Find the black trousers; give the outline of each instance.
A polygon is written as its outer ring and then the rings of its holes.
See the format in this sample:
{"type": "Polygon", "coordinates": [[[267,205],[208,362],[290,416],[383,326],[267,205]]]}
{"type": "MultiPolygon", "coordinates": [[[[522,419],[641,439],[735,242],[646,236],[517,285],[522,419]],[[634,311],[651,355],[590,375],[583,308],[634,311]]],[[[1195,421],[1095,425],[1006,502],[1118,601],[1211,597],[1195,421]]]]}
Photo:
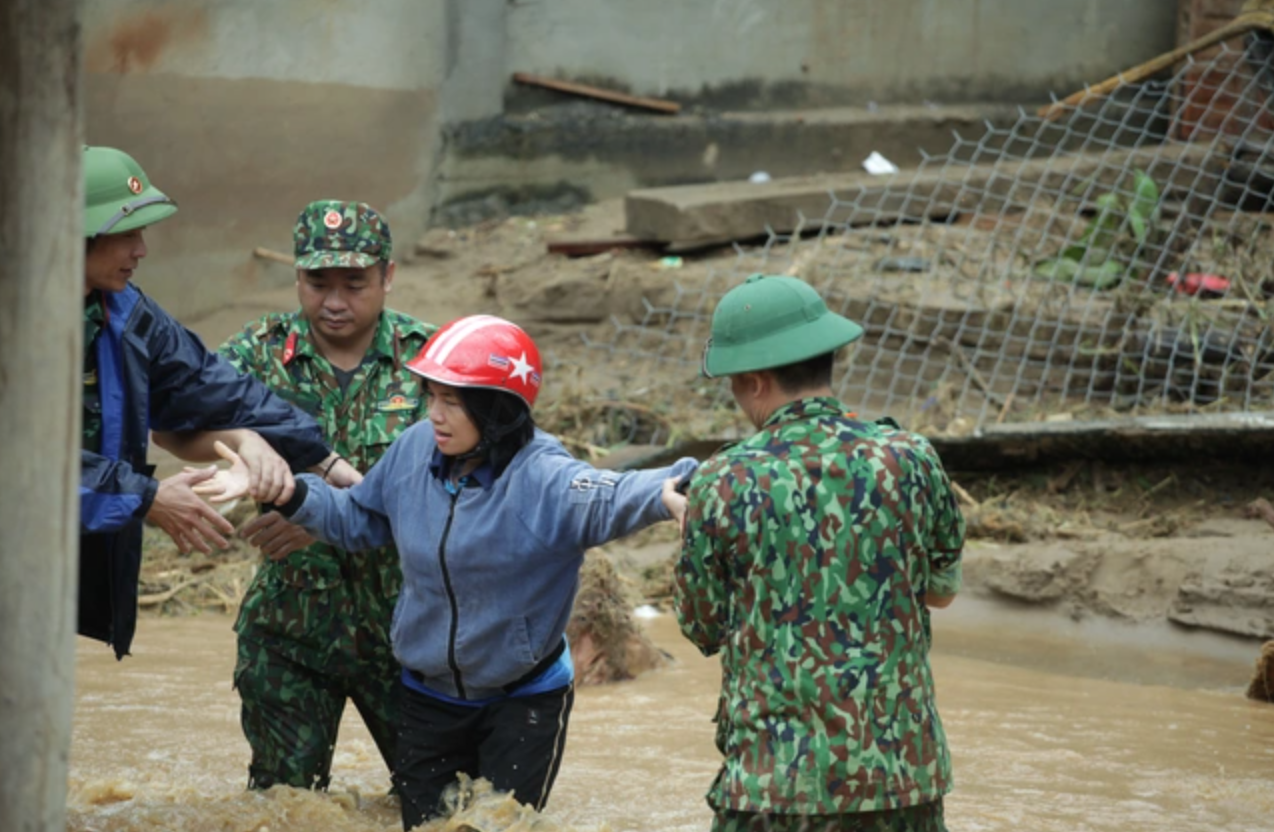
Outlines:
{"type": "Polygon", "coordinates": [[[574,697],[573,684],[547,693],[501,700],[483,707],[468,707],[442,702],[403,685],[401,690],[397,756],[394,778],[401,800],[404,829],[409,829],[443,813],[442,797],[447,787],[455,782],[459,773],[489,780],[497,790],[512,792],[517,801],[542,811],[559,769],[574,697]]]}

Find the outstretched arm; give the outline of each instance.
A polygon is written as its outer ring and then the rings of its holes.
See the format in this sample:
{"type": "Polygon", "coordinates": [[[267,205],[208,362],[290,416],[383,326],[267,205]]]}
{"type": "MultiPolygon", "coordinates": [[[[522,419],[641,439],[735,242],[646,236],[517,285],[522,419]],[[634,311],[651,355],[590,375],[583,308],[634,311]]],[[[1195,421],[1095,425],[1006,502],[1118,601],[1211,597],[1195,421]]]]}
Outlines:
{"type": "Polygon", "coordinates": [[[298,478],[296,492],[290,502],[274,506],[287,520],[319,539],[346,550],[360,550],[393,544],[392,524],[385,508],[380,490],[382,483],[374,475],[379,465],[362,482],[350,489],[333,488],[316,475],[305,474],[298,478]]]}
{"type": "MultiPolygon", "coordinates": [[[[149,357],[150,426],[153,431],[179,433],[248,429],[256,433],[297,472],[321,463],[331,452],[313,418],[286,402],[256,378],[241,373],[223,357],[206,349],[200,339],[147,298],[145,312],[153,317],[151,323],[145,330],[149,357]]],[[[209,446],[213,440],[198,439],[191,452],[210,460],[209,446]]]]}
{"type": "MultiPolygon", "coordinates": [[[[359,481],[348,488],[335,487],[317,475],[308,474],[298,477],[296,491],[288,502],[274,506],[283,517],[319,539],[348,550],[359,550],[387,545],[393,542],[393,523],[397,497],[402,491],[401,480],[410,476],[415,466],[410,452],[403,452],[404,440],[410,431],[392,444],[380,461],[359,481]]],[[[359,474],[350,467],[355,476],[359,474]]]]}
{"type": "Polygon", "coordinates": [[[260,435],[248,428],[177,433],[167,432],[154,432],[154,443],[181,459],[192,462],[211,462],[226,458],[217,449],[218,444],[232,452],[244,465],[247,476],[246,491],[256,502],[265,503],[286,502],[293,494],[294,480],[289,465],[260,435]]]}
{"type": "Polygon", "coordinates": [[[547,472],[544,484],[545,498],[540,500],[535,510],[541,514],[534,526],[541,529],[554,529],[565,549],[590,548],[635,532],[661,521],[673,519],[673,515],[662,499],[665,480],[681,478],[697,468],[697,461],[687,457],[666,468],[621,472],[599,470],[570,456],[564,449],[557,453],[546,453],[543,464],[547,472]]]}

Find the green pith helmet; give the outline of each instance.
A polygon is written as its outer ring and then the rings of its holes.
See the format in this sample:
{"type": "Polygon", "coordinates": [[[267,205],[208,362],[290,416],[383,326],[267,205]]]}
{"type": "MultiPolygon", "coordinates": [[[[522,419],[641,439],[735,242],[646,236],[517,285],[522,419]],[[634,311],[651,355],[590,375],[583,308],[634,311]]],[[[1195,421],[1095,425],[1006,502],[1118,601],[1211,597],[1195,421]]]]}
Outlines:
{"type": "Polygon", "coordinates": [[[710,338],[705,346],[702,365],[703,375],[709,378],[774,368],[796,363],[833,351],[860,338],[864,334],[861,326],[829,310],[817,292],[802,280],[791,277],[754,274],[723,297],[713,313],[710,338]]]}
{"type": "Polygon", "coordinates": [[[127,232],[153,224],[176,213],[177,207],[175,202],[152,185],[140,165],[128,154],[114,148],[86,146],[83,153],[83,163],[85,182],[85,198],[84,233],[86,238],[127,232]]]}

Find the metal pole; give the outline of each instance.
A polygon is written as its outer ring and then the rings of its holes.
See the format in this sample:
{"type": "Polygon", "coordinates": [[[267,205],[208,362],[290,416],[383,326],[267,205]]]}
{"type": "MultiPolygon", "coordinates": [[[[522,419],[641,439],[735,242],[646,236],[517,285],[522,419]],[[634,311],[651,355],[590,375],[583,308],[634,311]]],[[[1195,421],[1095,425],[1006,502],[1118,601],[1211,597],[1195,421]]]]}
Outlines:
{"type": "Polygon", "coordinates": [[[80,81],[80,3],[76,0],[0,0],[0,830],[7,832],[63,832],[73,697],[77,567],[81,320],[83,277],[80,81]]]}

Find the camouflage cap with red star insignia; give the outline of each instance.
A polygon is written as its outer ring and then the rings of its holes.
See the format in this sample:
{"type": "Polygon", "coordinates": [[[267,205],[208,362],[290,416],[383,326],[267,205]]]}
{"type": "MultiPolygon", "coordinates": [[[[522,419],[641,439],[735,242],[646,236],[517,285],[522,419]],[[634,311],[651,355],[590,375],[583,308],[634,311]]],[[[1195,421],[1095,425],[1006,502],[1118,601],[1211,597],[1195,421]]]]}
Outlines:
{"type": "Polygon", "coordinates": [[[392,252],[392,240],[388,222],[366,203],[321,200],[310,203],[301,213],[294,228],[295,268],[308,270],[330,268],[365,268],[380,261],[389,262],[392,252]]]}

